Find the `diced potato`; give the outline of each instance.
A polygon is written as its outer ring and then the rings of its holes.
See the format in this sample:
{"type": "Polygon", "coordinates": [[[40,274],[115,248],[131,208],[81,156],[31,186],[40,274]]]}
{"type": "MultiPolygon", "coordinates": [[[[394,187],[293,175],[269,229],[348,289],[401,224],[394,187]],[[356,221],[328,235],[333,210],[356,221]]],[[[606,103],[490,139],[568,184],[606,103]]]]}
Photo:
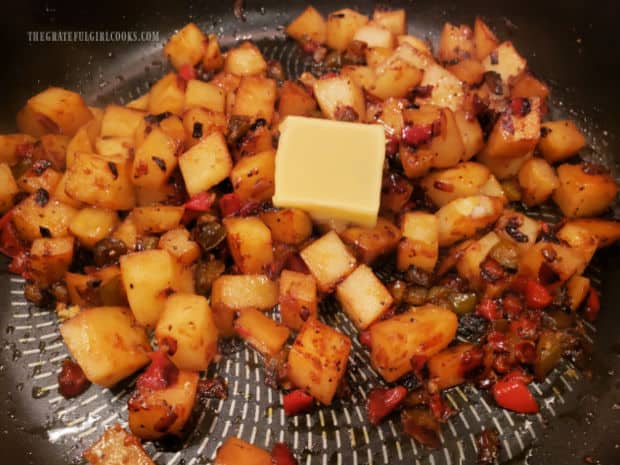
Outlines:
{"type": "Polygon", "coordinates": [[[240,464],[249,465],[272,465],[272,460],[271,455],[267,452],[260,448],[250,444],[236,437],[231,437],[225,440],[223,445],[219,447],[214,461],[214,465],[236,465],[240,464]]]}
{"type": "Polygon", "coordinates": [[[179,164],[185,183],[189,195],[192,196],[209,189],[228,177],[232,168],[232,162],[224,136],[218,132],[214,132],[202,141],[195,145],[189,150],[182,154],[179,160],[179,164]]]}
{"type": "Polygon", "coordinates": [[[406,212],[401,219],[401,226],[402,238],[398,246],[397,259],[397,268],[401,271],[405,271],[412,266],[429,272],[433,271],[438,259],[438,221],[435,215],[428,213],[415,211],[417,212],[406,212]]]}
{"type": "Polygon", "coordinates": [[[246,134],[236,141],[232,148],[235,162],[239,162],[245,157],[252,157],[263,152],[274,152],[273,140],[274,138],[270,129],[265,125],[259,125],[254,128],[250,128],[246,134]]]}
{"type": "MultiPolygon", "coordinates": [[[[174,141],[177,152],[181,150],[187,138],[183,122],[179,116],[167,113],[148,117],[142,119],[135,131],[135,140],[134,147],[140,148],[148,136],[154,129],[158,128],[174,141]]],[[[191,108],[187,113],[192,112],[191,108]]]]}
{"type": "Polygon", "coordinates": [[[590,279],[579,275],[574,275],[566,282],[566,289],[568,297],[568,301],[571,311],[575,312],[586,298],[590,290],[591,286],[590,279]]]}
{"type": "Polygon", "coordinates": [[[248,308],[240,311],[238,317],[234,319],[233,326],[235,331],[240,337],[266,357],[272,357],[276,355],[281,351],[289,336],[289,331],[286,327],[281,325],[260,311],[252,308],[248,308]]]}
{"type": "Polygon", "coordinates": [[[117,210],[129,210],[135,205],[135,196],[130,177],[130,165],[122,156],[110,157],[103,157],[99,155],[86,153],[77,153],[74,162],[68,169],[65,189],[67,194],[77,200],[90,205],[117,210]]]}
{"type": "Polygon", "coordinates": [[[110,235],[120,222],[118,216],[114,210],[87,207],[81,210],[73,217],[69,226],[70,231],[79,241],[83,245],[87,247],[92,247],[100,240],[110,235]]]}
{"type": "Polygon", "coordinates": [[[132,165],[132,181],[136,186],[156,188],[163,186],[177,165],[176,146],[175,141],[159,128],[154,128],[148,135],[136,152],[132,165]]]}
{"type": "Polygon", "coordinates": [[[385,218],[379,217],[375,226],[371,228],[352,226],[341,233],[341,238],[351,249],[360,261],[366,263],[371,263],[380,256],[384,255],[393,251],[397,246],[401,236],[400,230],[391,222],[385,218]]]}
{"type": "MultiPolygon", "coordinates": [[[[394,55],[392,49],[379,47],[368,47],[365,51],[365,60],[367,65],[370,69],[374,69],[380,64],[384,62],[394,55]]],[[[395,57],[394,60],[398,59],[400,57],[395,57]]]]}
{"type": "Polygon", "coordinates": [[[585,260],[580,252],[564,245],[547,242],[538,242],[529,249],[522,255],[518,274],[536,279],[543,278],[547,281],[553,277],[553,283],[562,283],[584,268],[585,260]],[[545,268],[541,275],[541,269],[544,263],[545,268]]]}
{"type": "Polygon", "coordinates": [[[162,233],[178,227],[184,213],[184,207],[180,206],[181,207],[162,205],[153,206],[137,207],[133,209],[133,219],[140,234],[145,234],[162,233]]]}
{"type": "Polygon", "coordinates": [[[519,182],[522,192],[522,199],[525,204],[529,206],[538,205],[545,202],[559,185],[558,179],[552,166],[543,159],[539,158],[531,158],[521,167],[518,177],[519,182]]]}
{"type": "Polygon", "coordinates": [[[124,430],[120,425],[116,425],[106,430],[100,439],[88,449],[84,453],[84,458],[88,461],[90,465],[114,465],[121,464],[144,465],[156,465],[144,450],[139,439],[133,435],[124,430]]]}
{"type": "Polygon", "coordinates": [[[185,93],[185,108],[201,107],[210,110],[221,113],[225,112],[225,92],[221,89],[213,84],[198,80],[193,79],[188,81],[185,93]]]}
{"type": "Polygon", "coordinates": [[[316,280],[310,275],[288,270],[283,270],[280,277],[279,286],[279,302],[281,321],[287,327],[293,330],[298,331],[307,320],[313,318],[317,318],[318,310],[318,302],[316,280]]]}
{"type": "Polygon", "coordinates": [[[319,289],[324,292],[329,292],[355,268],[356,262],[355,258],[334,231],[331,231],[315,241],[300,252],[301,257],[317,281],[319,289]]]}
{"type": "Polygon", "coordinates": [[[52,198],[66,205],[70,206],[74,208],[79,208],[83,206],[83,203],[72,198],[68,196],[65,190],[66,184],[67,172],[65,172],[60,179],[54,190],[52,194],[52,198]]]}
{"type": "Polygon", "coordinates": [[[483,229],[496,221],[502,213],[503,207],[503,201],[495,197],[491,197],[479,195],[457,199],[443,206],[436,214],[438,222],[438,239],[440,247],[450,245],[460,240],[473,236],[479,230],[483,229]]]}
{"type": "Polygon", "coordinates": [[[475,158],[480,162],[487,166],[498,180],[503,180],[516,177],[519,171],[526,161],[532,158],[534,152],[532,151],[522,156],[514,158],[504,158],[492,157],[486,154],[484,150],[475,158]]]}
{"type": "Polygon", "coordinates": [[[3,213],[13,206],[13,197],[19,190],[8,163],[0,163],[0,213],[3,213]]]}
{"type": "Polygon", "coordinates": [[[163,311],[155,329],[155,335],[159,348],[166,350],[174,364],[181,370],[200,371],[206,370],[217,352],[218,333],[209,304],[206,298],[198,295],[178,293],[170,296],[167,300],[163,311]]]}
{"type": "Polygon", "coordinates": [[[14,207],[13,211],[12,220],[20,237],[25,240],[30,241],[43,237],[42,231],[51,235],[51,237],[61,237],[69,235],[69,226],[73,218],[77,211],[73,208],[54,199],[47,200],[42,196],[37,193],[35,193],[25,199],[14,207]]]}
{"type": "Polygon", "coordinates": [[[473,38],[473,31],[469,26],[463,25],[457,27],[448,22],[443,27],[439,42],[438,59],[443,62],[451,62],[457,60],[466,59],[472,56],[475,50],[473,38]]]}
{"type": "Polygon", "coordinates": [[[77,315],[60,325],[60,332],[68,349],[82,369],[88,380],[104,387],[110,387],[133,373],[148,363],[149,359],[147,354],[151,350],[145,330],[137,325],[129,309],[121,307],[95,307],[80,311],[77,315]]]}
{"type": "Polygon", "coordinates": [[[205,51],[202,62],[202,67],[207,71],[214,71],[219,69],[223,67],[224,63],[224,58],[221,52],[220,46],[216,35],[209,33],[207,43],[206,41],[205,51]]]}
{"type": "Polygon", "coordinates": [[[526,69],[527,61],[521,57],[511,42],[503,42],[488,54],[482,61],[484,67],[486,72],[491,71],[498,73],[504,83],[509,84],[512,80],[516,78],[526,69]]]}
{"type": "Polygon", "coordinates": [[[39,141],[42,152],[42,158],[46,159],[52,162],[52,166],[57,170],[63,170],[65,167],[65,163],[67,148],[71,138],[65,135],[53,134],[44,134],[39,141]]]}
{"type": "Polygon", "coordinates": [[[487,25],[478,17],[476,17],[474,25],[474,41],[476,58],[479,60],[485,59],[492,51],[496,49],[499,44],[499,42],[495,35],[487,25]]]}
{"type": "Polygon", "coordinates": [[[357,30],[368,23],[368,17],[348,8],[346,8],[331,13],[328,17],[327,22],[326,37],[327,47],[340,51],[344,51],[353,39],[357,30]]]}
{"type": "Polygon", "coordinates": [[[524,72],[511,83],[510,95],[514,98],[521,97],[525,98],[538,97],[542,100],[546,98],[549,94],[549,88],[544,83],[537,79],[528,72],[524,72]]]}
{"type": "Polygon", "coordinates": [[[67,168],[71,167],[75,158],[75,154],[79,152],[94,153],[95,151],[95,145],[96,141],[100,137],[95,138],[95,143],[92,143],[86,127],[81,127],[71,139],[67,147],[65,163],[67,168]]]}
{"type": "Polygon", "coordinates": [[[583,257],[583,267],[578,269],[576,273],[581,274],[596,252],[598,245],[598,239],[589,230],[581,227],[579,225],[569,221],[558,230],[556,237],[567,244],[583,257]]]}
{"type": "Polygon", "coordinates": [[[302,210],[294,208],[276,210],[269,210],[260,213],[260,218],[267,226],[271,230],[271,234],[274,241],[294,245],[302,243],[309,238],[312,233],[313,224],[309,215],[302,210]]]}
{"type": "Polygon", "coordinates": [[[173,65],[177,70],[185,65],[193,67],[201,61],[206,48],[205,44],[207,39],[203,32],[197,27],[195,23],[190,22],[172,36],[164,47],[164,53],[170,60],[173,65]]]}
{"type": "Polygon", "coordinates": [[[200,247],[197,242],[190,239],[190,233],[185,227],[181,227],[167,231],[159,240],[159,248],[166,250],[184,265],[189,265],[199,258],[201,253],[200,247]]]}
{"type": "Polygon", "coordinates": [[[43,189],[49,192],[53,192],[58,184],[62,175],[57,171],[52,168],[48,168],[41,172],[38,170],[33,168],[23,173],[17,181],[18,189],[30,193],[34,193],[39,189],[43,189]]]}
{"type": "MultiPolygon", "coordinates": [[[[377,77],[374,69],[368,66],[350,65],[346,65],[341,68],[340,74],[341,76],[352,79],[357,85],[365,90],[370,91],[375,84],[377,77]]],[[[393,71],[387,70],[387,72],[395,73],[393,71]]]]}
{"type": "Polygon", "coordinates": [[[460,256],[457,260],[456,267],[459,275],[468,281],[471,287],[479,289],[483,288],[485,283],[481,276],[481,265],[488,255],[491,250],[500,242],[500,238],[495,232],[491,231],[480,239],[473,242],[465,248],[460,256]]]}
{"type": "Polygon", "coordinates": [[[151,87],[148,107],[149,114],[156,115],[169,112],[177,115],[182,113],[185,102],[185,95],[183,86],[179,83],[179,77],[174,73],[169,73],[158,81],[151,87]]]}
{"type": "Polygon", "coordinates": [[[505,113],[499,118],[490,135],[487,143],[483,150],[484,155],[490,158],[516,158],[521,157],[531,152],[536,146],[539,140],[541,127],[540,118],[540,101],[537,97],[529,100],[531,111],[524,116],[505,113]]]}
{"type": "Polygon", "coordinates": [[[481,151],[484,146],[483,132],[477,119],[475,118],[468,118],[467,114],[464,111],[460,110],[454,113],[455,121],[461,135],[463,143],[465,148],[465,152],[462,158],[465,161],[469,160],[481,151]]]}
{"type": "Polygon", "coordinates": [[[330,119],[342,119],[344,113],[347,121],[359,121],[365,114],[365,102],[362,89],[351,79],[336,76],[317,80],[314,85],[314,93],[318,103],[324,115],[330,119]]]}
{"type": "Polygon", "coordinates": [[[223,134],[227,131],[227,119],[225,114],[199,108],[191,108],[184,113],[183,118],[183,124],[187,139],[187,148],[192,147],[201,141],[205,139],[214,132],[219,132],[223,134]]]}
{"type": "Polygon", "coordinates": [[[149,94],[147,93],[131,101],[125,105],[128,108],[137,110],[146,111],[148,108],[149,94]]]}
{"type": "Polygon", "coordinates": [[[306,391],[324,405],[330,405],[339,384],[345,373],[349,354],[351,349],[351,340],[346,336],[315,319],[310,319],[302,327],[290,350],[288,358],[288,377],[294,385],[306,391]]]}
{"type": "Polygon", "coordinates": [[[579,152],[586,144],[586,140],[583,134],[577,127],[573,121],[567,120],[545,122],[541,124],[541,137],[539,143],[539,148],[544,158],[551,163],[554,163],[566,159],[579,152]]]}
{"type": "Polygon", "coordinates": [[[213,282],[211,294],[211,303],[216,324],[221,335],[228,337],[234,335],[233,324],[233,317],[235,312],[243,309],[254,308],[261,310],[270,309],[278,303],[278,285],[266,276],[262,275],[222,275],[213,282]]]}
{"type": "Polygon", "coordinates": [[[314,98],[300,85],[292,81],[285,81],[279,90],[278,110],[281,120],[290,115],[305,116],[310,116],[317,110],[317,104],[314,98]]]}
{"type": "Polygon", "coordinates": [[[423,98],[418,97],[416,100],[420,103],[426,103],[448,108],[452,111],[456,111],[462,108],[464,99],[463,83],[453,74],[441,66],[433,63],[431,63],[426,66],[420,86],[432,86],[432,90],[429,97],[423,98]]]}
{"type": "Polygon", "coordinates": [[[353,272],[338,285],[336,289],[336,295],[345,312],[359,330],[364,330],[383,315],[391,306],[394,302],[390,293],[367,265],[363,264],[356,268],[353,272]]]}
{"type": "Polygon", "coordinates": [[[537,240],[541,227],[540,223],[536,220],[516,211],[506,209],[498,221],[496,227],[496,231],[503,241],[507,241],[514,245],[522,252],[530,248],[537,240]]]}
{"type": "Polygon", "coordinates": [[[259,49],[255,45],[250,42],[243,42],[240,46],[229,51],[226,55],[224,69],[227,72],[239,76],[254,76],[263,73],[267,68],[267,64],[259,49]]]}
{"type": "Polygon", "coordinates": [[[120,263],[123,285],[131,308],[137,321],[144,326],[154,327],[157,323],[166,303],[167,297],[175,292],[193,292],[193,275],[186,270],[166,250],[148,250],[121,256],[120,263]],[[157,269],[157,273],[152,272],[157,269]]]}
{"type": "Polygon", "coordinates": [[[429,371],[429,391],[433,393],[461,384],[465,381],[465,376],[467,371],[468,365],[475,363],[476,359],[480,362],[482,359],[482,350],[476,345],[469,343],[459,343],[459,344],[444,350],[433,356],[429,359],[427,364],[429,371]]]}
{"type": "Polygon", "coordinates": [[[381,210],[391,213],[399,213],[409,200],[413,192],[413,185],[408,179],[396,173],[392,172],[383,178],[381,196],[381,210]]]}
{"type": "Polygon", "coordinates": [[[136,206],[151,206],[161,204],[166,204],[172,201],[179,202],[179,192],[172,183],[166,183],[164,186],[156,188],[146,187],[136,187],[135,191],[136,195],[136,206]]]}
{"type": "Polygon", "coordinates": [[[370,47],[394,48],[395,42],[394,34],[390,31],[377,25],[367,24],[357,29],[353,37],[353,40],[366,43],[370,47]]]}
{"type": "Polygon", "coordinates": [[[162,389],[154,389],[137,387],[128,402],[128,422],[130,430],[139,437],[146,440],[158,439],[168,434],[181,436],[184,426],[192,413],[195,401],[199,377],[198,373],[184,370],[179,370],[176,382],[162,389]]]}
{"type": "Polygon", "coordinates": [[[74,239],[70,237],[63,237],[61,238],[42,238],[34,240],[29,254],[31,279],[38,285],[44,287],[60,280],[64,277],[73,259],[74,245],[74,239]]]}
{"type": "Polygon", "coordinates": [[[398,46],[406,44],[421,53],[428,56],[432,56],[432,52],[430,46],[429,41],[420,38],[412,35],[399,35],[397,38],[397,42],[398,46]]]}
{"type": "Polygon", "coordinates": [[[586,165],[580,164],[576,165],[562,164],[557,169],[559,184],[553,195],[553,199],[566,217],[583,217],[599,215],[609,208],[616,198],[618,187],[615,181],[609,174],[593,172],[590,174],[586,165]]]}
{"type": "Polygon", "coordinates": [[[120,269],[117,265],[112,265],[90,273],[85,275],[67,272],[64,277],[66,282],[71,304],[84,308],[87,307],[127,305],[126,299],[120,277],[120,269]]]}
{"type": "Polygon", "coordinates": [[[6,163],[13,166],[20,158],[19,153],[25,149],[32,147],[36,140],[35,138],[27,134],[0,134],[0,163],[6,163]]]}
{"type": "Polygon", "coordinates": [[[375,8],[372,19],[373,23],[377,24],[396,35],[401,35],[406,34],[407,28],[406,13],[404,9],[388,10],[384,10],[377,8],[375,8]]]}
{"type": "Polygon", "coordinates": [[[274,193],[275,175],[275,151],[269,150],[254,155],[241,158],[235,165],[231,171],[230,176],[231,181],[236,194],[243,201],[261,201],[271,199],[274,193]]]}
{"type": "Polygon", "coordinates": [[[22,132],[37,137],[49,133],[73,136],[78,130],[82,126],[92,119],[93,115],[82,97],[77,93],[57,87],[51,87],[29,99],[26,105],[17,115],[17,127],[22,132]]]}
{"type": "Polygon", "coordinates": [[[133,137],[135,132],[138,127],[144,120],[145,112],[116,105],[110,105],[106,107],[101,124],[100,137],[133,137]]]}
{"type": "Polygon", "coordinates": [[[389,98],[379,104],[369,105],[367,111],[366,122],[371,123],[378,123],[383,125],[387,135],[400,135],[404,126],[403,110],[407,104],[405,99],[389,98]]]}
{"type": "Polygon", "coordinates": [[[465,162],[450,168],[433,172],[427,175],[421,180],[420,185],[434,204],[441,207],[455,199],[478,194],[491,175],[489,169],[483,165],[473,162],[465,162]]]}
{"type": "Polygon", "coordinates": [[[116,137],[97,138],[95,142],[95,152],[105,157],[108,156],[122,155],[126,159],[132,158],[134,149],[134,139],[130,137],[116,137]]]}
{"type": "Polygon", "coordinates": [[[450,310],[432,305],[427,305],[420,307],[413,307],[407,312],[377,323],[370,327],[371,347],[371,364],[387,382],[393,382],[412,370],[411,360],[414,356],[421,357],[431,357],[448,346],[455,336],[458,323],[456,314],[450,310]]]}
{"type": "Polygon", "coordinates": [[[291,22],[285,30],[286,34],[298,41],[303,42],[309,40],[317,44],[324,44],[326,40],[327,25],[321,14],[312,6],[308,6],[302,13],[291,22]]]}
{"type": "Polygon", "coordinates": [[[247,116],[253,119],[265,119],[269,125],[273,119],[274,106],[277,94],[276,82],[272,79],[257,76],[255,77],[243,77],[235,98],[233,110],[233,115],[247,116]]]}
{"type": "Polygon", "coordinates": [[[231,254],[239,270],[244,274],[255,274],[264,272],[273,260],[272,243],[271,233],[268,227],[257,217],[246,217],[244,218],[226,218],[223,222],[227,232],[227,240],[231,254]]]}
{"type": "Polygon", "coordinates": [[[138,230],[136,225],[133,219],[133,215],[129,214],[123,221],[115,230],[112,235],[112,237],[121,240],[126,246],[128,250],[135,250],[138,241],[138,230]]]}
{"type": "Polygon", "coordinates": [[[400,98],[405,96],[423,80],[423,72],[414,66],[399,58],[389,59],[378,65],[375,70],[376,76],[374,82],[368,89],[369,92],[380,99],[386,99],[392,97],[400,98]]]}
{"type": "Polygon", "coordinates": [[[571,220],[570,223],[578,226],[589,231],[593,235],[597,238],[598,246],[603,247],[609,246],[620,239],[620,222],[616,221],[594,218],[585,218],[581,219],[571,220]]]}
{"type": "Polygon", "coordinates": [[[508,200],[505,194],[504,189],[495,176],[492,173],[489,178],[485,184],[480,188],[480,194],[493,197],[499,197],[505,205],[508,201],[508,200]]]}
{"type": "Polygon", "coordinates": [[[477,84],[481,82],[484,74],[484,68],[479,61],[472,59],[463,59],[457,63],[447,66],[446,69],[460,80],[468,84],[473,85],[477,84]]]}

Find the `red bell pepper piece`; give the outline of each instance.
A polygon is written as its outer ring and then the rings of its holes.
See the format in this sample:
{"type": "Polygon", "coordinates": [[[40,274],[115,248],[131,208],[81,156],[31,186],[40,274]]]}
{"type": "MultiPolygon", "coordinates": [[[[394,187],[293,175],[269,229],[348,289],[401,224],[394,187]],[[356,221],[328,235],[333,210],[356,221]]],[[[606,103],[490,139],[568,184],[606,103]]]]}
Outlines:
{"type": "Polygon", "coordinates": [[[151,358],[151,362],[147,369],[138,377],[136,384],[138,389],[144,389],[159,390],[164,389],[176,383],[178,378],[179,370],[162,351],[157,351],[149,354],[151,358]]]}
{"type": "Polygon", "coordinates": [[[441,395],[437,392],[430,396],[430,408],[431,412],[435,418],[441,421],[445,421],[456,412],[449,406],[441,395]]]}
{"type": "Polygon", "coordinates": [[[403,141],[410,145],[417,146],[422,144],[426,142],[432,138],[433,132],[433,124],[428,124],[426,125],[408,125],[403,127],[401,137],[403,141]]]}
{"type": "Polygon", "coordinates": [[[223,217],[225,217],[234,215],[238,213],[242,207],[240,198],[238,197],[236,193],[230,193],[222,196],[219,201],[219,208],[223,217]]]}
{"type": "Polygon", "coordinates": [[[367,408],[369,421],[374,425],[378,425],[384,417],[391,413],[405,398],[407,395],[407,389],[402,386],[397,386],[391,389],[385,388],[375,388],[368,393],[367,408]]]}
{"type": "Polygon", "coordinates": [[[9,265],[8,269],[11,273],[19,275],[28,280],[31,276],[29,272],[29,257],[27,252],[24,250],[16,254],[9,265]]]}
{"type": "Polygon", "coordinates": [[[216,197],[215,193],[211,193],[206,191],[203,191],[191,197],[185,204],[185,208],[188,210],[202,212],[208,211],[213,204],[216,197]]]}
{"type": "Polygon", "coordinates": [[[286,394],[283,398],[283,405],[285,412],[286,416],[291,416],[308,411],[314,403],[314,398],[301,389],[297,389],[286,394]]]}
{"type": "Polygon", "coordinates": [[[539,409],[538,403],[527,387],[525,379],[520,375],[513,372],[496,382],[492,389],[492,393],[497,404],[503,408],[520,413],[537,413],[539,409]]]}
{"type": "Polygon", "coordinates": [[[502,302],[503,308],[506,314],[513,318],[515,318],[519,316],[523,310],[523,305],[521,301],[516,295],[509,294],[503,297],[502,302]]]}
{"type": "Polygon", "coordinates": [[[196,78],[196,72],[194,68],[190,65],[188,64],[184,64],[186,65],[182,65],[178,72],[179,75],[183,80],[188,81],[196,78]]]}
{"type": "Polygon", "coordinates": [[[584,312],[584,316],[587,320],[592,322],[596,320],[598,316],[600,309],[600,301],[598,293],[595,289],[591,287],[589,293],[584,312]]]}
{"type": "Polygon", "coordinates": [[[542,285],[533,279],[529,279],[526,284],[525,293],[526,305],[531,308],[538,309],[542,309],[548,306],[553,302],[553,298],[548,290],[542,285]]]}
{"type": "Polygon", "coordinates": [[[484,299],[476,306],[476,313],[481,316],[490,321],[496,320],[502,318],[502,312],[494,301],[490,299],[484,299]]]}
{"type": "Polygon", "coordinates": [[[359,341],[362,345],[370,348],[371,346],[371,333],[369,329],[367,329],[359,333],[358,339],[359,341]]]}
{"type": "Polygon", "coordinates": [[[272,464],[275,465],[297,465],[298,463],[294,456],[290,450],[287,444],[279,442],[274,444],[271,452],[272,464]]]}

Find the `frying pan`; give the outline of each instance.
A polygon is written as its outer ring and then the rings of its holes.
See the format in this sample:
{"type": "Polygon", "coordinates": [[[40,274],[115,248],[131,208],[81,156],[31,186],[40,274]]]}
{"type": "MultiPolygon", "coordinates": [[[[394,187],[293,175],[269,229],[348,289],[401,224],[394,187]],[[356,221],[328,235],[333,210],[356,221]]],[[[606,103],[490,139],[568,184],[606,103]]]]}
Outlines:
{"type": "MultiPolygon", "coordinates": [[[[301,464],[375,463],[468,464],[477,461],[473,437],[487,427],[500,431],[502,463],[533,464],[620,463],[620,288],[619,249],[615,246],[598,255],[589,272],[603,291],[601,318],[588,332],[595,344],[591,373],[580,372],[565,362],[533,389],[542,407],[540,415],[521,416],[496,409],[486,394],[465,386],[448,391],[448,399],[459,412],[443,429],[442,448],[431,452],[402,435],[396,420],[375,428],[368,426],[363,411],[364,391],[379,382],[358,345],[350,361],[349,381],[354,388],[351,399],[290,420],[282,415],[280,394],[265,386],[258,356],[242,347],[229,347],[231,354],[210,371],[222,374],[229,382],[229,400],[210,402],[196,417],[193,433],[181,443],[146,444],[147,451],[156,457],[157,464],[207,464],[224,437],[235,435],[267,448],[280,439],[292,444],[301,464]]],[[[187,3],[154,0],[133,3],[111,0],[100,2],[40,0],[5,4],[0,33],[2,55],[0,131],[14,131],[14,115],[29,96],[53,84],[79,91],[91,104],[100,106],[137,97],[168,68],[161,55],[161,45],[174,30],[193,20],[206,32],[219,34],[224,46],[249,37],[258,42],[266,56],[282,60],[286,71],[294,77],[310,64],[293,43],[285,40],[281,28],[306,5],[278,0],[246,1],[243,18],[234,14],[232,2],[191,1],[187,3]],[[28,43],[26,31],[69,30],[158,31],[161,41],[140,43],[28,43]]],[[[386,6],[407,8],[410,32],[435,41],[444,22],[471,23],[476,15],[482,16],[504,40],[512,40],[536,73],[551,85],[554,116],[572,117],[587,132],[590,144],[585,155],[602,160],[616,172],[620,143],[615,133],[620,126],[620,100],[617,88],[619,37],[617,29],[620,8],[617,2],[585,3],[579,0],[502,2],[485,0],[458,2],[421,0],[412,2],[391,2],[386,6]]],[[[0,440],[3,456],[0,463],[56,465],[81,462],[80,452],[95,440],[107,425],[126,419],[125,401],[131,381],[107,391],[92,387],[75,401],[61,399],[55,386],[57,373],[65,353],[52,312],[30,306],[23,298],[21,280],[6,273],[7,261],[0,261],[0,440]]],[[[370,14],[376,3],[369,1],[316,1],[312,2],[323,14],[348,5],[370,14]]],[[[353,329],[344,317],[328,303],[324,313],[327,322],[353,334],[353,329]]]]}

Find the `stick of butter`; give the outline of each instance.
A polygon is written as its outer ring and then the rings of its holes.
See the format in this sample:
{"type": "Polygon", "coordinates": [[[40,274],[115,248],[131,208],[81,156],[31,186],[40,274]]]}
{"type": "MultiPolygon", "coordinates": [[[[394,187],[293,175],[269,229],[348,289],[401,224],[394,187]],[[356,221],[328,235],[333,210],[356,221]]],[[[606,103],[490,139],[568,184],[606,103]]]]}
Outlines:
{"type": "Polygon", "coordinates": [[[371,228],[376,224],[380,203],[382,175],[385,153],[385,138],[383,126],[293,116],[289,116],[280,126],[280,133],[275,166],[275,191],[272,204],[279,207],[293,207],[305,210],[317,221],[324,222],[351,223],[371,228]]]}

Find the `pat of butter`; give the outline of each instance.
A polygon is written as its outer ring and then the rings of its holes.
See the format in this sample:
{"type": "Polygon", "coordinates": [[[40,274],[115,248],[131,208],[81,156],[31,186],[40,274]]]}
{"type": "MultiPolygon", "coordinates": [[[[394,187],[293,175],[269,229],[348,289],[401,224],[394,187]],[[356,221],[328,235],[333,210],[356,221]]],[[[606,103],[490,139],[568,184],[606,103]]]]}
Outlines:
{"type": "Polygon", "coordinates": [[[342,222],[371,227],[376,224],[380,202],[382,175],[385,153],[385,137],[383,126],[343,122],[294,116],[289,116],[281,125],[275,168],[275,190],[273,201],[274,206],[300,208],[311,214],[315,220],[322,222],[342,222]]]}

